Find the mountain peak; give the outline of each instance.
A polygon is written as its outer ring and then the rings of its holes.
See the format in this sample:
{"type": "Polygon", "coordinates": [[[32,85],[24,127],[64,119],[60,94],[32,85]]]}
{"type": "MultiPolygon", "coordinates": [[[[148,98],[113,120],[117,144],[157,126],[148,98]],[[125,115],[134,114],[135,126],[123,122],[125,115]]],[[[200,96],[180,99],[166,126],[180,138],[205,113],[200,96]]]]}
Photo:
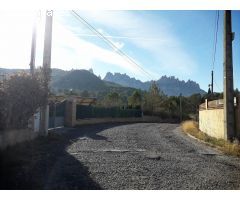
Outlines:
{"type": "MultiPolygon", "coordinates": [[[[181,93],[185,96],[189,96],[195,93],[205,94],[204,93],[206,92],[201,89],[197,83],[189,79],[186,83],[184,80],[180,80],[174,76],[167,76],[165,75],[161,77],[156,81],[157,86],[161,89],[159,90],[163,91],[166,95],[171,96],[177,96],[181,93]]],[[[127,74],[116,73],[112,74],[113,73],[108,72],[103,80],[108,81],[122,85],[128,87],[132,87],[137,89],[148,90],[151,85],[152,81],[143,82],[134,78],[129,77],[127,74]]]]}

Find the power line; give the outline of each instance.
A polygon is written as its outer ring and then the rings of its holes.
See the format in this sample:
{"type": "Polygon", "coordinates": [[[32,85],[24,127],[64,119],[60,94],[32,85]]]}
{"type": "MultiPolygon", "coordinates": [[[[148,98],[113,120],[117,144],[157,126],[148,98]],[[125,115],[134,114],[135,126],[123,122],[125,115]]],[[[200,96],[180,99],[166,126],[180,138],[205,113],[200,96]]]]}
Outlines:
{"type": "Polygon", "coordinates": [[[219,18],[219,11],[216,11],[215,20],[214,32],[213,47],[213,51],[212,66],[212,84],[211,82],[212,91],[213,93],[213,81],[219,90],[219,92],[221,91],[218,85],[213,77],[214,72],[215,68],[216,56],[217,46],[218,38],[218,34],[219,18]]]}
{"type": "MultiPolygon", "coordinates": [[[[135,37],[126,36],[112,35],[105,35],[106,38],[111,38],[122,39],[137,40],[155,41],[160,40],[161,42],[162,38],[158,38],[142,37],[137,36],[135,37]]],[[[74,35],[76,35],[76,36],[91,37],[99,37],[95,34],[91,34],[79,33],[74,35]]]]}
{"type": "Polygon", "coordinates": [[[218,31],[219,17],[219,11],[216,11],[215,23],[214,38],[213,53],[213,55],[212,68],[214,72],[215,62],[216,54],[216,50],[218,38],[218,31]]]}
{"type": "Polygon", "coordinates": [[[216,82],[214,78],[214,82],[217,87],[219,91],[220,93],[221,91],[221,90],[217,83],[216,82]]]}
{"type": "Polygon", "coordinates": [[[154,79],[150,73],[148,72],[142,67],[137,63],[129,56],[120,49],[112,42],[105,36],[101,33],[88,22],[87,21],[87,20],[82,17],[76,12],[73,10],[72,9],[73,16],[77,19],[82,23],[85,25],[94,33],[100,38],[104,40],[103,41],[111,47],[114,51],[115,52],[122,57],[128,62],[131,64],[133,64],[143,72],[149,77],[152,79],[154,79]]]}
{"type": "Polygon", "coordinates": [[[72,11],[75,15],[73,16],[77,16],[81,21],[83,23],[94,33],[96,33],[98,37],[104,40],[105,42],[106,43],[117,53],[124,58],[127,58],[128,63],[130,61],[131,64],[133,64],[140,69],[148,76],[152,79],[153,79],[150,73],[149,73],[144,69],[130,57],[125,53],[121,50],[101,33],[82,17],[77,13],[73,10],[72,11]]]}

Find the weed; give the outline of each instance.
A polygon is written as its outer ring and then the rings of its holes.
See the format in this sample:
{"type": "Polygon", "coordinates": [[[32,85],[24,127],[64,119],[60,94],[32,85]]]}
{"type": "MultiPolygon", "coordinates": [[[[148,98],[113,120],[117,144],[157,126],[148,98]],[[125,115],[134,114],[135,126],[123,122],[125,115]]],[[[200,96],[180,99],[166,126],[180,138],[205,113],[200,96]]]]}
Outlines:
{"type": "Polygon", "coordinates": [[[211,146],[213,146],[217,148],[227,155],[232,155],[240,157],[240,145],[232,143],[229,142],[222,139],[218,139],[207,135],[207,134],[200,131],[199,128],[198,123],[194,121],[190,121],[190,120],[182,123],[181,125],[183,132],[191,135],[198,139],[199,139],[207,143],[211,146]]]}

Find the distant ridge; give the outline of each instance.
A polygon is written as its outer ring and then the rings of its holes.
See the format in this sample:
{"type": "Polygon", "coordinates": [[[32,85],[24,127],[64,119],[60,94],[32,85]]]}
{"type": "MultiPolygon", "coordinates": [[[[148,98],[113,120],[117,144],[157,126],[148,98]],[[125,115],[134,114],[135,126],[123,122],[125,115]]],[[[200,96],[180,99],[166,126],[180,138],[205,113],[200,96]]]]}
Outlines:
{"type": "MultiPolygon", "coordinates": [[[[66,71],[56,68],[52,68],[52,72],[51,77],[52,78],[51,85],[54,89],[75,89],[80,91],[87,90],[95,92],[105,92],[114,90],[117,91],[125,91],[129,93],[135,89],[139,89],[147,91],[151,85],[152,81],[143,82],[134,78],[132,78],[125,74],[117,73],[112,74],[111,71],[107,73],[103,80],[102,80],[93,73],[88,70],[74,70],[66,71]]],[[[196,93],[205,94],[206,92],[200,88],[199,84],[189,79],[187,82],[179,80],[173,76],[168,77],[163,75],[156,83],[160,89],[168,96],[179,96],[180,92],[184,96],[189,96],[196,93]]],[[[12,69],[0,68],[0,74],[12,74],[17,72],[24,71],[29,72],[29,69],[12,69]]]]}
{"type": "MultiPolygon", "coordinates": [[[[189,96],[195,93],[205,94],[206,92],[200,88],[199,84],[193,81],[189,80],[187,82],[183,81],[181,81],[173,76],[167,77],[168,76],[163,76],[158,80],[156,82],[157,86],[159,87],[161,91],[163,91],[166,95],[171,96],[179,96],[180,92],[184,96],[189,96]]],[[[143,82],[134,78],[132,78],[125,74],[117,73],[111,74],[113,73],[108,72],[103,80],[113,82],[127,87],[131,86],[132,87],[143,90],[148,90],[152,82],[152,81],[143,82]]]]}

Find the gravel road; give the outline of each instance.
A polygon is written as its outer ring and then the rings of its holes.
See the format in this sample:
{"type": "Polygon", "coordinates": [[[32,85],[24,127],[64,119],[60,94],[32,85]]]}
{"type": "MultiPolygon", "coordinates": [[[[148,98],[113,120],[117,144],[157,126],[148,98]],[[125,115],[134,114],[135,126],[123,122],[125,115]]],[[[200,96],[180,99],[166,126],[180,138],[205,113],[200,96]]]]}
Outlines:
{"type": "Polygon", "coordinates": [[[3,189],[240,189],[240,159],[238,158],[224,155],[220,152],[197,141],[187,136],[181,132],[179,125],[175,124],[159,123],[137,123],[135,124],[104,124],[83,126],[75,129],[60,129],[57,134],[51,135],[48,139],[42,138],[16,146],[2,153],[1,174],[0,188],[3,189]]]}

